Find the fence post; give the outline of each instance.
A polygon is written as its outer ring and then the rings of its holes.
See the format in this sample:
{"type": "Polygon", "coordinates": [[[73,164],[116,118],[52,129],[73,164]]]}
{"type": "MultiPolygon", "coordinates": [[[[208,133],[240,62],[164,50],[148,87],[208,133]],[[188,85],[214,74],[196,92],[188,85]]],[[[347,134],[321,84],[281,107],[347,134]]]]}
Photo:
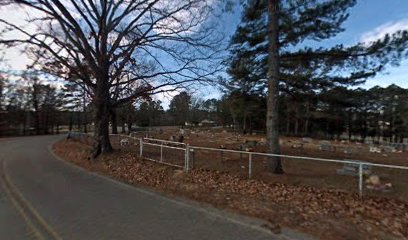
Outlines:
{"type": "Polygon", "coordinates": [[[143,155],[143,138],[140,138],[140,157],[144,156],[143,155]]]}
{"type": "Polygon", "coordinates": [[[363,194],[363,164],[360,163],[359,166],[359,194],[361,198],[363,194]]]}
{"type": "Polygon", "coordinates": [[[190,148],[190,150],[191,158],[189,155],[190,162],[189,166],[192,170],[194,168],[195,156],[195,152],[194,148],[190,148]]]}
{"type": "Polygon", "coordinates": [[[160,153],[160,162],[164,161],[163,160],[163,142],[161,142],[160,153]]]}
{"type": "Polygon", "coordinates": [[[185,169],[187,173],[189,170],[189,155],[190,149],[189,144],[186,144],[185,153],[185,169]]]}
{"type": "Polygon", "coordinates": [[[251,179],[252,173],[252,155],[253,154],[249,153],[249,157],[248,170],[248,175],[249,179],[251,179]]]}

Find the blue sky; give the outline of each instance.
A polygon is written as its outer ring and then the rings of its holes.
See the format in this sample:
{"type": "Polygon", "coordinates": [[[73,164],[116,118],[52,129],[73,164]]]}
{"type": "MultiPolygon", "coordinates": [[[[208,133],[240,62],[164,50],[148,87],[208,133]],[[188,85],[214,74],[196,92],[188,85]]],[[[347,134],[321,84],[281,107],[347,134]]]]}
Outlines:
{"type": "MultiPolygon", "coordinates": [[[[358,0],[357,5],[351,9],[349,18],[344,25],[347,30],[331,40],[320,43],[328,46],[338,43],[342,43],[346,45],[353,44],[362,41],[368,41],[381,37],[386,33],[391,33],[398,29],[408,29],[408,0],[358,0]]],[[[363,87],[369,88],[376,85],[385,86],[392,84],[396,84],[404,88],[408,88],[408,60],[404,60],[400,67],[388,68],[385,73],[378,74],[375,78],[369,79],[363,87]]],[[[227,14],[221,19],[220,24],[226,36],[226,42],[229,36],[233,33],[240,20],[240,11],[234,11],[236,12],[227,14]]],[[[6,57],[9,61],[9,65],[14,69],[19,70],[24,69],[27,62],[18,50],[11,50],[6,53],[6,57]]],[[[12,19],[18,22],[23,17],[14,10],[4,9],[0,9],[0,13],[3,18],[12,19]]],[[[205,98],[219,97],[220,93],[216,90],[212,88],[203,88],[195,94],[205,98]]],[[[163,99],[165,103],[168,100],[163,99]]]]}
{"type": "MultiPolygon", "coordinates": [[[[360,42],[374,40],[384,36],[387,33],[392,33],[397,30],[402,29],[408,30],[408,0],[358,0],[357,5],[350,10],[350,16],[343,26],[346,30],[335,37],[318,44],[320,46],[329,46],[340,43],[347,45],[351,45],[360,42]]],[[[408,89],[408,60],[404,60],[399,67],[388,67],[385,72],[379,74],[373,78],[368,79],[365,84],[360,87],[369,88],[378,85],[384,87],[395,84],[408,89]]],[[[225,33],[231,35],[235,31],[236,27],[240,20],[240,12],[236,11],[228,15],[223,18],[225,33]]],[[[205,98],[218,97],[220,93],[210,88],[202,91],[202,94],[205,98]]],[[[315,45],[317,43],[311,43],[315,45]]]]}
{"type": "MultiPolygon", "coordinates": [[[[386,32],[392,32],[397,29],[401,28],[408,29],[408,1],[404,0],[390,0],[386,1],[382,0],[360,0],[357,5],[351,11],[350,19],[345,24],[346,32],[345,32],[339,36],[341,41],[353,43],[363,39],[365,37],[379,36],[386,32]]],[[[408,62],[406,59],[398,68],[388,68],[385,74],[380,74],[374,78],[367,80],[366,87],[371,87],[376,85],[387,86],[394,83],[402,87],[408,88],[408,62]]]]}
{"type": "MultiPolygon", "coordinates": [[[[385,33],[391,33],[402,28],[408,30],[408,0],[358,0],[357,5],[350,9],[350,16],[343,26],[346,30],[330,40],[327,40],[318,45],[324,46],[325,44],[330,45],[341,43],[345,45],[351,45],[360,42],[375,40],[385,35],[385,33]]],[[[387,86],[394,83],[403,87],[408,88],[408,62],[406,59],[398,68],[389,68],[383,73],[378,74],[376,77],[369,79],[363,87],[369,88],[376,85],[387,86]]]]}

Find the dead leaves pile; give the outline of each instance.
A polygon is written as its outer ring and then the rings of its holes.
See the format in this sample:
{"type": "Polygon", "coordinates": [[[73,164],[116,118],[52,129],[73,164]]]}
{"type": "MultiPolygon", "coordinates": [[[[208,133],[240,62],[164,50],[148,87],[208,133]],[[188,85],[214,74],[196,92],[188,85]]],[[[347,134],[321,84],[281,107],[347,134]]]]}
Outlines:
{"type": "Polygon", "coordinates": [[[277,226],[294,228],[314,235],[320,238],[347,239],[367,239],[392,237],[408,239],[408,203],[397,200],[374,197],[365,197],[361,198],[356,194],[333,190],[323,190],[312,187],[288,185],[277,183],[267,183],[260,180],[253,180],[241,179],[222,172],[205,170],[194,170],[187,174],[180,170],[155,163],[138,159],[133,153],[118,152],[102,159],[90,166],[85,155],[81,162],[69,155],[70,149],[65,146],[57,151],[60,156],[91,170],[103,173],[130,184],[148,186],[170,194],[185,197],[267,220],[276,228],[277,226]]]}

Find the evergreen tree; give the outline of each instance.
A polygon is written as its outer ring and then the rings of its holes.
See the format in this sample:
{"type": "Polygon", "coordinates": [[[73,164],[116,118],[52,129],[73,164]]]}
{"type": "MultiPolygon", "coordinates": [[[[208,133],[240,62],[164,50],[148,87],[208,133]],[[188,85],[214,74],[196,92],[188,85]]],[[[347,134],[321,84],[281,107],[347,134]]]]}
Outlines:
{"type": "Polygon", "coordinates": [[[174,123],[177,125],[183,125],[190,120],[189,115],[191,100],[191,96],[186,92],[181,92],[181,93],[175,96],[174,97],[171,101],[169,107],[169,111],[171,115],[172,115],[174,119],[174,123]]]}
{"type": "MultiPolygon", "coordinates": [[[[356,4],[356,0],[327,0],[323,1],[309,0],[290,0],[286,1],[274,0],[249,0],[245,2],[241,23],[231,40],[231,55],[229,63],[229,73],[232,77],[231,84],[237,87],[245,86],[250,91],[265,95],[268,94],[267,133],[269,152],[276,154],[280,153],[278,139],[278,97],[280,92],[286,92],[293,95],[299,92],[317,92],[340,86],[348,86],[361,84],[369,77],[373,76],[388,64],[397,64],[406,53],[406,49],[408,45],[408,31],[400,31],[371,43],[358,43],[352,46],[345,46],[341,44],[330,47],[319,46],[320,42],[334,37],[345,29],[341,26],[349,17],[348,10],[356,4]]],[[[273,171],[277,173],[282,173],[280,159],[274,158],[269,161],[273,171]]]]}

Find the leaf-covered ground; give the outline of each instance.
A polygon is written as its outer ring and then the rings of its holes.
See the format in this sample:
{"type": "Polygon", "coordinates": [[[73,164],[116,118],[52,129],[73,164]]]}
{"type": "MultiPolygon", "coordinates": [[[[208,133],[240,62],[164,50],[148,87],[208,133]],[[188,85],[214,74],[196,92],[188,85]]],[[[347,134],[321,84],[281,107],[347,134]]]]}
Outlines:
{"type": "Polygon", "coordinates": [[[91,171],[97,172],[131,184],[148,187],[170,195],[178,196],[210,204],[219,208],[231,210],[244,214],[264,219],[270,223],[269,228],[275,232],[279,232],[282,227],[287,227],[301,231],[323,239],[408,239],[408,203],[398,200],[375,197],[365,197],[361,199],[357,194],[333,190],[324,190],[311,187],[300,186],[277,183],[267,183],[260,180],[241,179],[222,172],[197,169],[187,174],[178,169],[143,160],[126,151],[117,151],[111,155],[102,157],[92,163],[88,162],[89,147],[78,142],[70,141],[62,141],[54,144],[54,151],[63,158],[91,171]]]}

